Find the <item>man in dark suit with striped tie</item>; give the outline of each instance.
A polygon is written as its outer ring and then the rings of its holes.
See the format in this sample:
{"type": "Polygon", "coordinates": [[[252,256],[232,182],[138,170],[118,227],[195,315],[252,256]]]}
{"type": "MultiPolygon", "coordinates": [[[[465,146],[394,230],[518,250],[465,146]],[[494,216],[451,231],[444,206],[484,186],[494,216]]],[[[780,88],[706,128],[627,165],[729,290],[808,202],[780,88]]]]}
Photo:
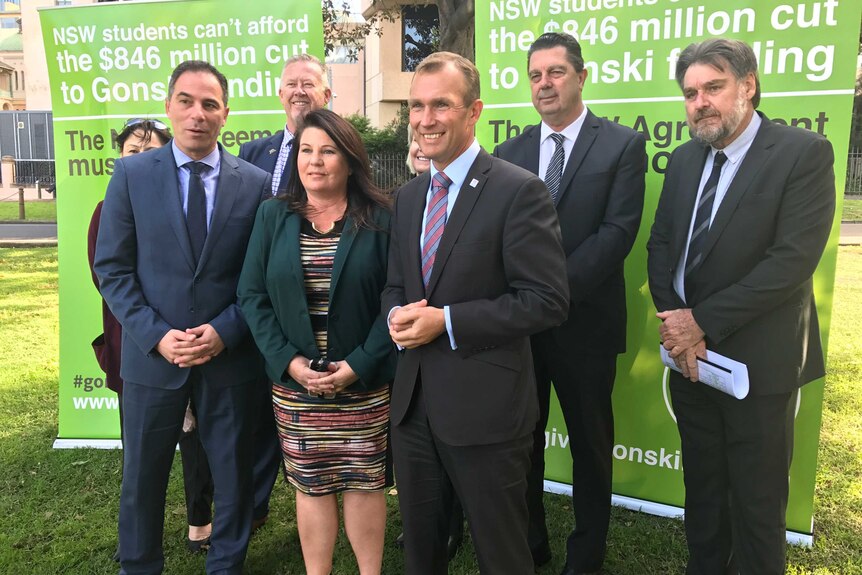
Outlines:
{"type": "Polygon", "coordinates": [[[482,151],[473,134],[482,109],[476,67],[463,57],[443,51],[427,57],[417,68],[409,94],[410,122],[423,151],[432,161],[431,170],[400,188],[393,214],[387,283],[382,299],[393,341],[405,351],[400,355],[391,401],[392,440],[405,542],[405,572],[409,575],[441,575],[447,573],[448,514],[452,504],[446,484],[450,480],[467,516],[482,574],[521,575],[534,571],[527,538],[526,478],[533,431],[538,414],[529,335],[564,321],[568,307],[568,288],[556,214],[544,184],[535,175],[482,151]]]}
{"type": "Polygon", "coordinates": [[[832,146],[825,138],[806,130],[773,123],[756,109],[761,98],[756,59],[752,49],[740,40],[712,39],[685,48],[677,62],[676,79],[682,89],[692,140],[678,147],[670,158],[648,245],[649,286],[659,316],[662,342],[683,373],[671,371],[669,385],[681,439],[685,487],[685,524],[689,550],[688,575],[744,574],[781,575],[785,572],[785,521],[796,402],[800,386],[824,375],[824,361],[814,301],[812,276],[826,244],[833,221],[835,198],[832,146]],[[699,382],[697,361],[713,351],[747,365],[750,387],[748,396],[740,400],[699,382]]]}

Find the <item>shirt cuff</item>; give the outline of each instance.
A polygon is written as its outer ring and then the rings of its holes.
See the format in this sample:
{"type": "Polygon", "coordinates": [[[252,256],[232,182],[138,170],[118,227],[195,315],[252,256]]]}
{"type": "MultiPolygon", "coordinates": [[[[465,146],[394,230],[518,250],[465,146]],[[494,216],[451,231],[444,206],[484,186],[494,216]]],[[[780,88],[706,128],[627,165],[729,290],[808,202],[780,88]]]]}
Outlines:
{"type": "Polygon", "coordinates": [[[450,306],[446,305],[443,309],[444,309],[445,324],[447,333],[449,338],[450,344],[452,350],[457,350],[458,347],[455,339],[452,327],[450,311],[450,306]]]}
{"type": "MultiPolygon", "coordinates": [[[[387,320],[387,328],[391,330],[390,320],[392,313],[398,309],[399,309],[403,306],[395,306],[390,309],[390,310],[387,315],[386,322],[387,320]]],[[[403,347],[398,344],[394,342],[392,343],[395,343],[396,347],[399,351],[403,351],[404,349],[403,347]]]]}

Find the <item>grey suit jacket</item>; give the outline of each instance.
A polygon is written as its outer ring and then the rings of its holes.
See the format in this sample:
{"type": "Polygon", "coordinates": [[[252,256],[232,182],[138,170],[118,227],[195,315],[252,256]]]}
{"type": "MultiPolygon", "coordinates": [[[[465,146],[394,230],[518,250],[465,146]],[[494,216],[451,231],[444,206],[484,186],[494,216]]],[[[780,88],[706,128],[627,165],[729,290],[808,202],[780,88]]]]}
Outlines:
{"type": "Polygon", "coordinates": [[[180,198],[177,170],[171,145],[153,151],[118,160],[106,193],[93,267],[100,281],[100,292],[123,328],[121,377],[126,381],[168,389],[178,389],[187,379],[189,371],[170,364],[154,348],[170,329],[184,329],[208,323],[214,327],[226,346],[226,350],[199,369],[210,385],[231,385],[260,376],[260,360],[236,300],[237,284],[257,208],[262,199],[270,196],[270,175],[221,149],[221,164],[214,208],[206,241],[199,262],[195,266],[180,198]]]}
{"type": "Polygon", "coordinates": [[[826,244],[834,218],[835,194],[832,145],[824,138],[809,131],[773,123],[761,114],[763,123],[713,219],[703,251],[703,263],[687,278],[688,303],[683,303],[673,288],[673,278],[682,250],[687,249],[687,234],[708,148],[692,141],[682,145],[671,155],[648,246],[649,285],[658,311],[689,307],[706,337],[706,347],[748,365],[752,394],[761,395],[790,391],[826,373],[813,294],[812,277],[826,244]]]}

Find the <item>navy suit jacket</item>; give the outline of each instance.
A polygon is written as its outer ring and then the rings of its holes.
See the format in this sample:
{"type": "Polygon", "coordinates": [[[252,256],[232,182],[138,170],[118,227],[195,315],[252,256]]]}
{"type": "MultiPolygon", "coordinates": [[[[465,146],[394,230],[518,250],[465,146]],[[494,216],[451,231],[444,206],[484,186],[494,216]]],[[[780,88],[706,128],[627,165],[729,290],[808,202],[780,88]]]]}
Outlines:
{"type": "Polygon", "coordinates": [[[692,141],[679,146],[670,158],[648,245],[649,288],[658,311],[690,308],[697,323],[705,333],[706,348],[747,364],[752,396],[789,392],[826,373],[813,294],[813,275],[825,247],[832,226],[835,204],[834,156],[830,141],[810,131],[776,124],[761,114],[763,121],[710,226],[702,252],[704,260],[686,279],[689,295],[684,303],[673,288],[673,279],[682,251],[687,249],[687,237],[698,189],[709,148],[692,141]]]}
{"type": "MultiPolygon", "coordinates": [[[[241,145],[239,152],[238,157],[254,165],[270,174],[274,173],[280,149],[284,139],[284,131],[280,130],[271,136],[257,139],[241,145]]],[[[288,157],[279,185],[278,195],[282,194],[286,188],[290,173],[290,160],[288,157]]]]}
{"type": "Polygon", "coordinates": [[[94,268],[100,282],[101,294],[123,327],[121,375],[124,380],[147,386],[176,390],[185,383],[190,371],[169,363],[154,348],[170,329],[182,330],[208,323],[216,330],[226,347],[222,353],[199,368],[207,385],[228,386],[260,376],[260,359],[236,300],[236,288],[257,208],[262,199],[270,196],[270,175],[222,150],[216,197],[209,230],[199,263],[195,265],[182,208],[176,165],[171,146],[167,145],[157,150],[118,160],[106,193],[97,241],[94,268]]]}
{"type": "MultiPolygon", "coordinates": [[[[635,241],[640,225],[644,201],[646,164],[645,141],[642,134],[596,115],[589,111],[564,169],[556,205],[562,237],[571,302],[567,321],[550,331],[563,347],[602,353],[623,353],[626,346],[626,301],[624,271],[624,261],[635,241]]],[[[541,125],[528,126],[521,135],[500,144],[494,151],[494,155],[538,174],[541,125]]]]}

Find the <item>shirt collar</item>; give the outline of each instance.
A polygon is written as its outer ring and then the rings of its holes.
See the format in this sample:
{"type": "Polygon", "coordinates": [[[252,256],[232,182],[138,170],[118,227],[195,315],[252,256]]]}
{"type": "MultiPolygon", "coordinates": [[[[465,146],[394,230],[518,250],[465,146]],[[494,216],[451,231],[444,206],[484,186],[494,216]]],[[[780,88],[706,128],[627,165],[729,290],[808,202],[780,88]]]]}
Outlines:
{"type": "Polygon", "coordinates": [[[724,152],[730,162],[734,165],[743,160],[761,125],[762,120],[759,114],[755,110],[748,125],[739,136],[722,150],[712,149],[710,156],[712,157],[719,151],[724,152]]]}
{"type": "MultiPolygon", "coordinates": [[[[470,146],[459,156],[446,167],[444,171],[446,175],[452,182],[456,186],[460,189],[463,182],[466,179],[468,171],[475,161],[481,149],[478,141],[474,138],[470,146]]],[[[432,159],[430,170],[432,179],[439,170],[435,166],[432,159]]]]}
{"type": "MultiPolygon", "coordinates": [[[[218,145],[210,153],[199,161],[210,167],[212,171],[217,172],[220,165],[220,149],[218,145]]],[[[195,161],[179,149],[176,145],[175,140],[171,140],[171,144],[173,154],[177,167],[181,167],[190,162],[195,161]]]]}
{"type": "MultiPolygon", "coordinates": [[[[574,121],[561,131],[559,133],[563,134],[567,140],[576,141],[587,114],[587,107],[585,105],[580,115],[574,121]]],[[[544,143],[546,139],[550,137],[551,134],[556,132],[543,121],[541,124],[541,142],[544,143]]]]}

